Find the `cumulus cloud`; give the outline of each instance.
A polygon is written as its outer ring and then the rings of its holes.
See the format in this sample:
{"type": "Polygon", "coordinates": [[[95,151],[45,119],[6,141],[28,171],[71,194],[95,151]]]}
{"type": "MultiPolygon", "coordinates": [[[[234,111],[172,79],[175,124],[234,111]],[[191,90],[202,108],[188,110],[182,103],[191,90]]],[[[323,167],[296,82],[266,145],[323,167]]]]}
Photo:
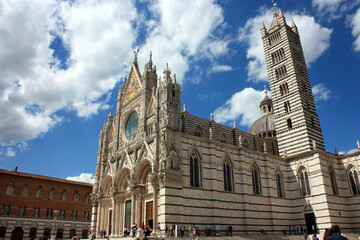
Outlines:
{"type": "Polygon", "coordinates": [[[326,101],[326,100],[330,99],[331,95],[331,90],[327,88],[325,84],[321,83],[313,86],[312,91],[316,102],[317,101],[322,100],[326,101]]]}
{"type": "Polygon", "coordinates": [[[355,148],[347,151],[341,151],[340,150],[339,155],[345,155],[354,153],[359,151],[359,149],[355,148]]]}
{"type": "MultiPolygon", "coordinates": [[[[147,33],[146,43],[141,48],[139,55],[139,59],[143,62],[148,61],[148,53],[152,50],[154,54],[153,59],[161,73],[167,63],[171,63],[169,66],[173,73],[176,73],[178,82],[183,83],[185,74],[188,70],[192,60],[207,59],[211,61],[215,58],[222,56],[228,52],[228,46],[229,40],[217,37],[217,32],[223,28],[224,21],[221,7],[212,1],[197,1],[189,0],[185,1],[165,0],[160,0],[151,5],[150,10],[154,18],[158,15],[158,20],[147,33]]],[[[199,80],[198,77],[188,79],[196,84],[199,80]]]]}
{"type": "MultiPolygon", "coordinates": [[[[270,26],[273,16],[273,11],[269,9],[261,9],[259,15],[252,18],[248,19],[244,26],[240,27],[238,37],[239,41],[247,45],[248,46],[247,53],[247,57],[249,61],[247,68],[248,74],[248,80],[256,82],[263,81],[267,81],[267,72],[260,31],[261,21],[264,21],[266,27],[270,26]]],[[[326,50],[330,44],[330,37],[333,30],[323,27],[315,21],[314,17],[306,15],[299,14],[295,12],[288,12],[285,16],[287,20],[293,19],[298,28],[306,61],[308,65],[317,60],[326,50]]]]}
{"type": "Polygon", "coordinates": [[[355,51],[360,51],[360,8],[359,8],[351,19],[352,35],[353,35],[355,39],[354,44],[355,51]]]}
{"type": "Polygon", "coordinates": [[[94,183],[95,181],[94,176],[93,178],[93,174],[89,173],[82,173],[78,176],[70,177],[70,176],[66,178],[66,180],[79,181],[79,182],[94,183]]]}
{"type": "Polygon", "coordinates": [[[230,99],[225,102],[225,104],[218,108],[214,112],[214,119],[218,122],[224,124],[230,123],[240,118],[240,125],[245,126],[251,126],[253,122],[261,116],[261,112],[259,107],[259,103],[263,100],[264,96],[263,91],[258,91],[252,88],[245,88],[245,89],[234,94],[230,99]]]}
{"type": "Polygon", "coordinates": [[[12,147],[8,147],[6,151],[6,156],[11,157],[15,157],[16,154],[13,148],[12,147]]]}
{"type": "MultiPolygon", "coordinates": [[[[87,118],[108,107],[109,94],[121,77],[129,71],[132,58],[132,51],[137,46],[141,48],[139,55],[139,63],[145,63],[148,59],[149,50],[153,50],[155,62],[161,74],[166,62],[171,63],[170,67],[182,83],[191,61],[198,59],[207,59],[212,61],[228,52],[228,41],[220,37],[218,33],[224,24],[222,8],[213,1],[170,1],[160,0],[149,4],[151,18],[147,19],[140,8],[136,8],[135,1],[93,1],[37,1],[14,1],[0,2],[0,111],[2,115],[0,123],[0,144],[5,146],[35,138],[45,133],[57,124],[61,123],[64,117],[60,114],[60,110],[71,111],[82,117],[87,118]],[[62,46],[62,52],[52,46],[55,42],[62,46]],[[57,56],[65,56],[64,60],[57,56]]],[[[193,81],[200,81],[199,76],[193,76],[193,81]]]]}

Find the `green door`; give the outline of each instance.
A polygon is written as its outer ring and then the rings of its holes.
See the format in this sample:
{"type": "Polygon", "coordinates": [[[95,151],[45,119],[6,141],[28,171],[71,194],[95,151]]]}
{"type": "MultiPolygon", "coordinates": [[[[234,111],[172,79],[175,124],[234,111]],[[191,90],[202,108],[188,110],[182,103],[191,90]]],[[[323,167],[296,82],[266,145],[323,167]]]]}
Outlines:
{"type": "Polygon", "coordinates": [[[124,225],[128,227],[131,227],[131,200],[129,200],[125,202],[125,223],[124,225]]]}

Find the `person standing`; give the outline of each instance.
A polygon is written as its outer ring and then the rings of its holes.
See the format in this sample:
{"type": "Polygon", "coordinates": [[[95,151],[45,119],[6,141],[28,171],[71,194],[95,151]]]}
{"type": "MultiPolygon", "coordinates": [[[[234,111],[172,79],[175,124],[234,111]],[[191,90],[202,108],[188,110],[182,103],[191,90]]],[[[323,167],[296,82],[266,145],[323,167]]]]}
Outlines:
{"type": "Polygon", "coordinates": [[[337,225],[333,225],[331,228],[331,230],[332,234],[326,239],[329,240],[348,240],[348,238],[341,234],[341,230],[339,226],[337,225]]]}

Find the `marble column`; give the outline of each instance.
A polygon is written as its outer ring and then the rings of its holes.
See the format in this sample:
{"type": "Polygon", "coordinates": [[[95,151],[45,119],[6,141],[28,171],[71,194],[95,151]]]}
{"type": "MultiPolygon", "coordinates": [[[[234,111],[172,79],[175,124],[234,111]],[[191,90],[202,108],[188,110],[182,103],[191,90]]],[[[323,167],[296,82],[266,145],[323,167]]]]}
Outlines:
{"type": "Polygon", "coordinates": [[[116,217],[115,217],[117,209],[116,206],[116,201],[114,195],[112,198],[112,213],[111,217],[112,219],[110,220],[109,218],[109,222],[111,221],[111,236],[114,237],[115,237],[115,231],[116,221],[116,217]]]}

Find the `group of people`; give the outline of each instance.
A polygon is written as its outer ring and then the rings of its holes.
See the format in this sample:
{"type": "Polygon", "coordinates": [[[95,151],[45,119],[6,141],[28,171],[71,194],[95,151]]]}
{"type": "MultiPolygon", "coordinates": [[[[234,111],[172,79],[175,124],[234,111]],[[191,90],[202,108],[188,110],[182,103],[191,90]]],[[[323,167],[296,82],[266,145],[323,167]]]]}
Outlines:
{"type": "Polygon", "coordinates": [[[100,230],[99,227],[96,231],[96,238],[107,238],[106,233],[106,231],[104,230],[100,230]]]}
{"type": "MultiPolygon", "coordinates": [[[[339,226],[338,225],[334,225],[329,229],[325,229],[325,231],[324,235],[323,240],[346,240],[349,239],[345,236],[341,234],[341,230],[339,226]]],[[[317,239],[312,239],[315,240],[317,239]]]]}
{"type": "Polygon", "coordinates": [[[131,230],[130,227],[126,226],[125,227],[123,232],[124,236],[125,237],[131,236],[130,235],[131,233],[132,237],[135,237],[136,235],[136,230],[138,229],[137,224],[134,223],[131,227],[131,230]]]}

